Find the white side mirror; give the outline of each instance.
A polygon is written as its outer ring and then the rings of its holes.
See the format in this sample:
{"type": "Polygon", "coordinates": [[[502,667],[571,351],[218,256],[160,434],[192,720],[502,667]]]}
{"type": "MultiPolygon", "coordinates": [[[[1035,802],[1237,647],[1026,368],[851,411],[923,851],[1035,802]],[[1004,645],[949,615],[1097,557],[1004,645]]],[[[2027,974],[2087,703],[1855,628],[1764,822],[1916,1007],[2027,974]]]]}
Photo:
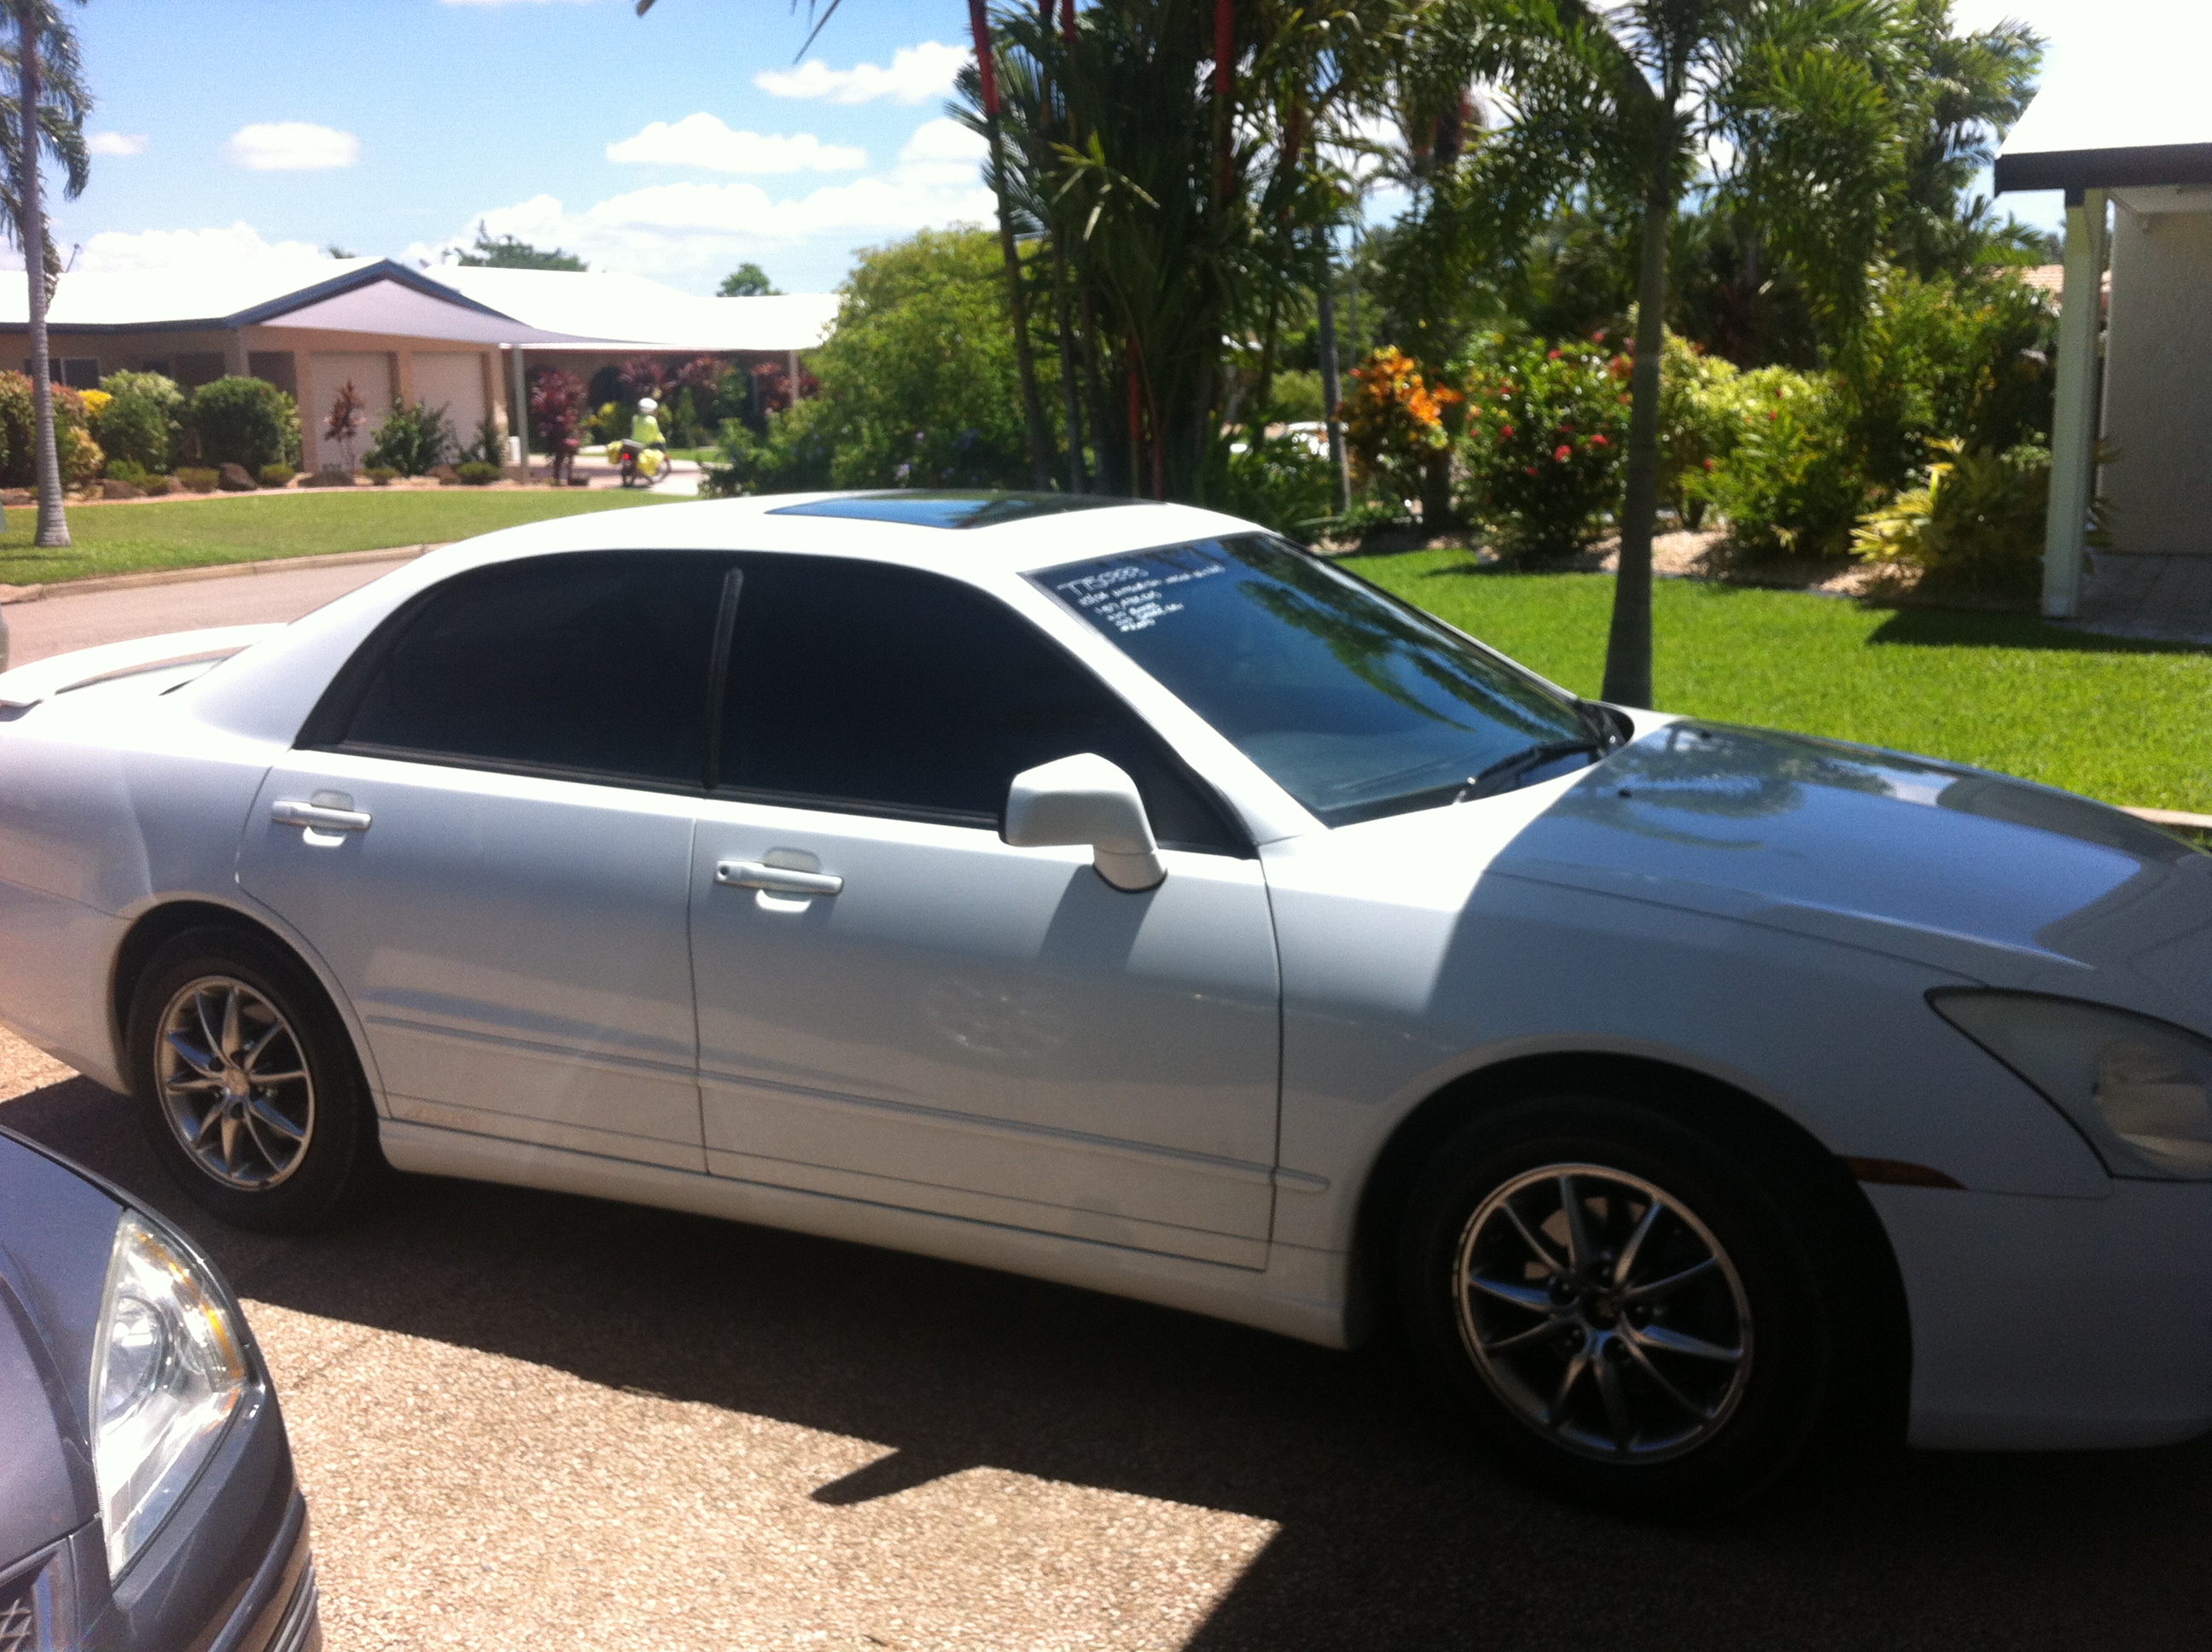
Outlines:
{"type": "Polygon", "coordinates": [[[1133,893],[1157,887],[1166,875],[1140,795],[1132,778],[1116,765],[1093,753],[1074,755],[1024,771],[1011,781],[1002,840],[1015,847],[1089,845],[1094,849],[1094,869],[1112,887],[1133,893]]]}

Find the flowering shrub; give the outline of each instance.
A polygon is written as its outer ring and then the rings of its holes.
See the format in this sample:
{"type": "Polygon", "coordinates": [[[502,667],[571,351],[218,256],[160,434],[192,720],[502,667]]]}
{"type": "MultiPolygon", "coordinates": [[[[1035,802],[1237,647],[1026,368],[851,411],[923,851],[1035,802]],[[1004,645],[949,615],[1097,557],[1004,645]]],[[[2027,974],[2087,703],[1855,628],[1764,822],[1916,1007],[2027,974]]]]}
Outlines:
{"type": "Polygon", "coordinates": [[[1734,381],[1734,437],[1726,454],[1717,459],[1699,489],[1726,517],[1731,542],[1747,550],[1810,556],[1831,555],[1844,549],[1856,520],[1876,496],[1855,457],[1845,399],[1833,379],[1769,367],[1742,374],[1734,381]]]}
{"type": "MultiPolygon", "coordinates": [[[[0,371],[0,483],[11,487],[35,486],[35,422],[32,381],[24,374],[0,371]]],[[[57,454],[64,485],[82,488],[98,476],[106,456],[88,431],[87,412],[81,392],[57,383],[52,390],[57,454]]]]}
{"type": "Polygon", "coordinates": [[[1468,407],[1458,449],[1462,475],[1462,509],[1492,529],[1503,555],[1532,559],[1571,553],[1595,538],[1619,504],[1630,400],[1630,361],[1591,343],[1508,348],[1502,337],[1480,339],[1463,365],[1468,407]]]}
{"type": "Polygon", "coordinates": [[[1395,348],[1376,349],[1364,366],[1352,370],[1352,388],[1341,406],[1354,479],[1361,485],[1380,488],[1392,501],[1425,498],[1432,470],[1448,463],[1452,443],[1449,417],[1463,397],[1448,386],[1429,384],[1414,360],[1395,348]]]}
{"type": "Polygon", "coordinates": [[[1741,424],[1737,406],[1737,367],[1669,331],[1664,338],[1659,417],[1660,500],[1686,529],[1700,528],[1709,501],[1707,485],[1710,474],[1733,448],[1741,424]]]}

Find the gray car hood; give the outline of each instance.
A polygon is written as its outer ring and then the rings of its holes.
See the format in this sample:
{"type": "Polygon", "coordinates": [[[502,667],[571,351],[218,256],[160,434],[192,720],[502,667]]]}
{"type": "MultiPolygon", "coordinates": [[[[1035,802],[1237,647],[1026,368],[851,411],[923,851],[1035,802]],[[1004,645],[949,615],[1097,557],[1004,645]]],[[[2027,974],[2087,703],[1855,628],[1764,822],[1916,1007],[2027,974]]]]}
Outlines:
{"type": "Polygon", "coordinates": [[[1682,721],[1650,733],[1595,766],[1496,856],[1491,872],[1602,891],[1816,935],[1922,963],[1989,983],[2081,996],[2131,1007],[2212,1033],[2212,858],[2112,807],[1996,774],[1837,742],[1733,726],[1682,721]]]}

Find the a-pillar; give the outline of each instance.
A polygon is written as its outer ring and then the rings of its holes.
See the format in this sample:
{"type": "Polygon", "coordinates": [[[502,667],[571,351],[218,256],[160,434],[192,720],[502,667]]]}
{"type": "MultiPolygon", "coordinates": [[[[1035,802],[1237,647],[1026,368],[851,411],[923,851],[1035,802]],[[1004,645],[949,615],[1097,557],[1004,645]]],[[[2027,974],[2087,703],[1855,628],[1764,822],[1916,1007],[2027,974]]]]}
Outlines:
{"type": "Polygon", "coordinates": [[[2067,197],[2063,281],[2052,423],[2051,464],[2045,554],[2043,610],[2049,618],[2072,618],[2078,614],[2099,426],[2097,357],[2100,331],[2106,243],[2106,194],[2102,190],[2069,190],[2067,197]]]}

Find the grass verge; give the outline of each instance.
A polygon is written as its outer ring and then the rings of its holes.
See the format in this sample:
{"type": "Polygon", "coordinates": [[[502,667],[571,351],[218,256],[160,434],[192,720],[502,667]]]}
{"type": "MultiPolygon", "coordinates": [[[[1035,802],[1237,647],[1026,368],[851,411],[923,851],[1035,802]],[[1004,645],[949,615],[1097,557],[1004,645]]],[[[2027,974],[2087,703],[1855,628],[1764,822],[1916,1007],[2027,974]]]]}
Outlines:
{"type": "MultiPolygon", "coordinates": [[[[1667,580],[1655,588],[1656,699],[1661,708],[1718,720],[1790,729],[1984,766],[2123,805],[2212,812],[2212,650],[2085,635],[2027,616],[1924,610],[1881,611],[1831,598],[1667,580]]],[[[1595,695],[1600,685],[1613,587],[1609,575],[1478,573],[1462,552],[1434,551],[1358,559],[1349,566],[1577,692],[1595,695]]]]}
{"type": "Polygon", "coordinates": [[[71,509],[68,519],[74,546],[64,550],[40,550],[32,544],[37,515],[33,507],[9,507],[0,541],[0,583],[31,586],[107,574],[351,551],[460,539],[496,529],[588,511],[672,502],[643,493],[599,490],[478,492],[445,488],[436,491],[335,490],[300,497],[233,497],[141,504],[104,504],[71,509]]]}

